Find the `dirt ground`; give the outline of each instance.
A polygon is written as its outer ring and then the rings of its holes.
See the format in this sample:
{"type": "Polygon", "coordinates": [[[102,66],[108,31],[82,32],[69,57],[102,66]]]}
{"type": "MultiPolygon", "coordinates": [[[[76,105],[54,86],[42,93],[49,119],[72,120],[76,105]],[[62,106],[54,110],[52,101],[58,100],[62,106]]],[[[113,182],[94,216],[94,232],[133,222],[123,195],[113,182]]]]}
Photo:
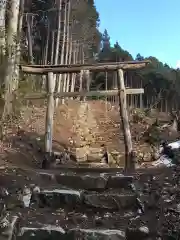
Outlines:
{"type": "MultiPolygon", "coordinates": [[[[60,151],[66,148],[68,148],[73,151],[77,147],[88,144],[98,148],[104,143],[112,153],[114,151],[124,154],[124,143],[121,125],[120,115],[117,107],[113,107],[109,103],[107,104],[103,101],[89,101],[88,104],[83,104],[75,100],[68,100],[65,104],[58,107],[54,115],[53,144],[54,151],[60,151]]],[[[43,142],[45,130],[45,118],[46,108],[45,106],[37,107],[33,107],[26,107],[22,112],[22,114],[17,123],[7,124],[4,139],[0,143],[0,164],[5,166],[10,165],[27,168],[37,168],[42,160],[43,142]]],[[[157,117],[157,113],[153,112],[151,117],[147,118],[145,123],[131,124],[131,130],[133,141],[133,145],[136,151],[147,154],[150,148],[149,145],[142,140],[138,140],[137,136],[142,134],[146,130],[147,126],[153,123],[157,117]]],[[[162,122],[168,122],[168,117],[164,114],[158,114],[162,122]]]]}

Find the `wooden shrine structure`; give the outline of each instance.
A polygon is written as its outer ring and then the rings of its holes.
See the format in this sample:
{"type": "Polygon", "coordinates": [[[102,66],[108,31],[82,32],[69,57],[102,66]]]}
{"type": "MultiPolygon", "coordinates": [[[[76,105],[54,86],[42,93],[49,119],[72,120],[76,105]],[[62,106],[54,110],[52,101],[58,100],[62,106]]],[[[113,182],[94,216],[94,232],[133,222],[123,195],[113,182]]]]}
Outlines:
{"type": "Polygon", "coordinates": [[[144,88],[134,89],[125,89],[124,78],[124,71],[141,69],[147,66],[151,62],[147,61],[131,61],[127,62],[105,63],[90,64],[60,65],[24,65],[20,66],[21,70],[26,74],[47,75],[47,93],[39,93],[29,94],[24,97],[27,99],[38,99],[47,98],[46,128],[45,131],[45,152],[51,155],[52,151],[53,125],[54,103],[55,98],[73,97],[108,96],[119,96],[119,102],[120,116],[122,124],[122,128],[124,136],[125,152],[125,168],[129,169],[132,164],[133,149],[130,129],[128,115],[127,111],[126,96],[128,94],[140,94],[144,93],[144,88]],[[83,73],[84,71],[103,72],[117,72],[117,90],[97,91],[91,91],[69,92],[55,92],[55,81],[54,74],[77,73],[83,73]]]}

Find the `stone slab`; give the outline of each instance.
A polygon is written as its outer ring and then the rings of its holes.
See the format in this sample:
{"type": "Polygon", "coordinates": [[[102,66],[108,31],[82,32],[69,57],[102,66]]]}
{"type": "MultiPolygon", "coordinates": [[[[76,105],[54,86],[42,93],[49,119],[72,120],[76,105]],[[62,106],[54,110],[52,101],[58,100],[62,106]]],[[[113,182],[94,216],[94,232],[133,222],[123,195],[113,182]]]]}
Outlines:
{"type": "Polygon", "coordinates": [[[47,225],[43,225],[45,226],[27,227],[22,227],[18,235],[18,239],[25,240],[42,240],[47,239],[51,240],[64,239],[65,233],[64,229],[63,229],[59,226],[47,225]]]}
{"type": "Polygon", "coordinates": [[[74,206],[82,204],[82,193],[83,192],[69,189],[55,189],[53,190],[43,190],[39,193],[34,194],[31,200],[31,205],[32,203],[36,203],[41,207],[59,208],[64,206],[66,205],[70,206],[74,206]]]}
{"type": "Polygon", "coordinates": [[[69,238],[70,239],[80,239],[78,240],[91,239],[108,240],[126,240],[124,231],[119,230],[105,229],[73,229],[69,231],[67,235],[69,238]]]}
{"type": "Polygon", "coordinates": [[[126,189],[130,187],[130,185],[133,181],[133,176],[126,176],[121,174],[117,174],[115,175],[110,175],[108,178],[107,184],[107,188],[124,188],[126,189]]]}
{"type": "Polygon", "coordinates": [[[83,189],[87,190],[96,189],[105,189],[106,187],[107,182],[108,178],[106,177],[97,176],[87,175],[72,175],[58,174],[57,173],[56,178],[57,183],[58,183],[65,186],[77,189],[83,189]]]}
{"type": "Polygon", "coordinates": [[[137,202],[136,195],[134,194],[125,194],[105,193],[97,194],[93,193],[95,194],[89,194],[85,195],[85,203],[91,207],[94,207],[102,209],[120,210],[121,209],[132,209],[136,207],[136,200],[137,202]]]}

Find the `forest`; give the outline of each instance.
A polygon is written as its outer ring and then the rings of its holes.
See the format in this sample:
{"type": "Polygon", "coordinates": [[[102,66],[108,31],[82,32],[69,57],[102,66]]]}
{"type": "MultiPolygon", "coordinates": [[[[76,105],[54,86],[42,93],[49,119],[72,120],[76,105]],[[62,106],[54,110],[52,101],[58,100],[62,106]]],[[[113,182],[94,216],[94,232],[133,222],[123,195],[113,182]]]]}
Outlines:
{"type": "MultiPolygon", "coordinates": [[[[127,50],[122,48],[120,42],[112,44],[106,28],[103,33],[99,31],[100,17],[93,0],[81,0],[77,1],[67,0],[49,0],[45,1],[29,0],[21,0],[11,1],[5,0],[0,2],[0,37],[1,59],[0,69],[1,75],[1,96],[3,100],[3,116],[9,115],[12,111],[13,107],[12,100],[14,94],[18,92],[29,91],[40,91],[46,88],[46,82],[44,77],[27,76],[21,73],[19,66],[21,64],[69,64],[86,63],[107,62],[130,61],[135,60],[139,61],[144,60],[150,60],[151,64],[145,69],[135,72],[133,71],[125,73],[127,86],[130,87],[144,87],[143,103],[145,108],[157,108],[161,111],[170,111],[179,109],[180,86],[179,82],[180,78],[180,69],[174,69],[163,63],[153,56],[142,56],[139,52],[135,58],[127,50]],[[32,79],[38,79],[38,81],[32,81],[32,79]]],[[[84,87],[77,74],[56,75],[56,91],[73,91],[84,87]]],[[[101,72],[103,73],[93,73],[91,77],[90,88],[99,87],[105,90],[105,81],[107,81],[108,90],[114,88],[114,74],[101,72]]],[[[138,107],[132,96],[129,104],[138,107]]]]}

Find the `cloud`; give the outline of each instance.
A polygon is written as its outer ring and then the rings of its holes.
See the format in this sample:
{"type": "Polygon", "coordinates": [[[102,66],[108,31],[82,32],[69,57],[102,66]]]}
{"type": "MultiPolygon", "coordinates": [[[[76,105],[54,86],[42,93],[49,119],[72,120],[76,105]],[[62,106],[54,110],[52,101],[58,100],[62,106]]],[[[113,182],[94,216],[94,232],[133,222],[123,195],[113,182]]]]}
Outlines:
{"type": "Polygon", "coordinates": [[[175,67],[180,69],[180,60],[178,60],[176,65],[177,66],[175,67]]]}

